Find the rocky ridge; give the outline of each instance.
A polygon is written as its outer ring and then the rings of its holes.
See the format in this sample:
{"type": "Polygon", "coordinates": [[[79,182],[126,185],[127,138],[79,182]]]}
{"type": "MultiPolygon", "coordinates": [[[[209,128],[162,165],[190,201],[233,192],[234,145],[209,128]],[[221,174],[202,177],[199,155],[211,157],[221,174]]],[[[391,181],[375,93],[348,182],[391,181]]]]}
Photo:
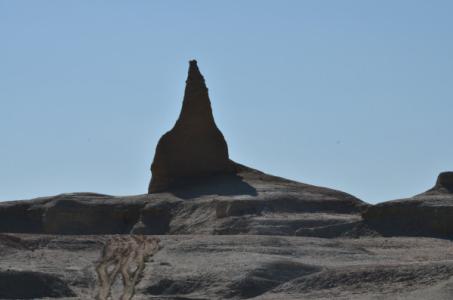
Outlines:
{"type": "Polygon", "coordinates": [[[0,299],[32,299],[51,298],[74,299],[171,299],[176,300],[217,299],[453,299],[453,172],[441,172],[434,188],[411,198],[370,205],[351,195],[340,191],[297,182],[270,175],[234,162],[229,157],[226,141],[214,121],[207,87],[195,61],[191,61],[181,113],[174,127],[160,139],[151,168],[152,177],[147,194],[121,197],[92,193],[72,193],[40,198],[0,203],[0,299]]]}
{"type": "Polygon", "coordinates": [[[369,207],[364,211],[363,216],[364,222],[375,229],[382,234],[386,235],[433,236],[453,238],[453,172],[442,172],[438,177],[434,187],[423,193],[407,199],[401,199],[380,203],[369,207]]]}
{"type": "MultiPolygon", "coordinates": [[[[355,224],[361,220],[360,213],[369,205],[346,193],[330,189],[295,182],[272,176],[237,164],[237,173],[233,175],[220,175],[212,177],[204,183],[167,192],[121,197],[89,193],[77,193],[38,198],[33,200],[4,202],[0,204],[0,232],[63,234],[237,234],[316,235],[318,229],[321,233],[326,226],[333,229],[355,224]]],[[[342,235],[341,230],[332,235],[342,235]]]]}
{"type": "Polygon", "coordinates": [[[90,193],[65,194],[26,201],[6,202],[0,204],[0,232],[63,234],[218,234],[259,234],[327,236],[337,236],[353,230],[360,219],[360,213],[367,207],[366,203],[346,193],[329,189],[296,182],[266,174],[229,160],[227,143],[215,123],[207,88],[196,61],[192,59],[190,63],[181,113],[174,127],[159,140],[152,166],[152,177],[147,195],[120,197],[90,193]]]}

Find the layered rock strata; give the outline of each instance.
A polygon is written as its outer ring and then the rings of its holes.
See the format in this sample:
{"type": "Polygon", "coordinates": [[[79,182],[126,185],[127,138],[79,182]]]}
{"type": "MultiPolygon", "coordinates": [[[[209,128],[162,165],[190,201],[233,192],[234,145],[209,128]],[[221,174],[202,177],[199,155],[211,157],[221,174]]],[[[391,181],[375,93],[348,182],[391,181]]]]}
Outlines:
{"type": "Polygon", "coordinates": [[[207,87],[194,59],[190,63],[181,113],[173,129],[163,135],[158,144],[152,167],[152,178],[147,195],[120,197],[90,193],[65,194],[22,201],[0,203],[0,232],[63,234],[231,234],[288,235],[333,236],[344,235],[352,231],[361,219],[360,214],[367,204],[348,194],[330,189],[300,183],[269,175],[233,162],[229,159],[226,141],[214,121],[207,87]]]}
{"type": "Polygon", "coordinates": [[[423,193],[407,199],[400,199],[381,203],[369,207],[363,214],[364,222],[385,235],[436,236],[453,237],[453,172],[444,172],[439,175],[436,183],[434,187],[423,193]]]}
{"type": "Polygon", "coordinates": [[[227,175],[214,177],[197,184],[192,185],[170,192],[118,197],[91,193],[77,193],[38,198],[30,200],[13,201],[0,203],[0,232],[63,234],[126,234],[130,233],[145,234],[238,234],[281,235],[338,236],[346,234],[350,226],[361,220],[360,213],[369,205],[346,193],[330,189],[296,182],[265,174],[256,170],[242,166],[234,176],[227,175]]]}

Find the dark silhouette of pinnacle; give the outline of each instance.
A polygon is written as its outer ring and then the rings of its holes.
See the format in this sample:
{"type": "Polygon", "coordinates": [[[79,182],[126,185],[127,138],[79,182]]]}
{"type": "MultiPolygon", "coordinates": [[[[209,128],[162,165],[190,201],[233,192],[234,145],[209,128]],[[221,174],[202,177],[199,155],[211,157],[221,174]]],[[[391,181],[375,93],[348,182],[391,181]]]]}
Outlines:
{"type": "Polygon", "coordinates": [[[159,141],[151,168],[152,176],[148,191],[149,193],[165,191],[194,178],[206,177],[218,174],[233,173],[234,169],[228,155],[228,148],[223,135],[217,127],[212,113],[211,104],[204,78],[199,69],[196,60],[190,60],[182,108],[178,119],[173,129],[163,135],[159,141]]]}

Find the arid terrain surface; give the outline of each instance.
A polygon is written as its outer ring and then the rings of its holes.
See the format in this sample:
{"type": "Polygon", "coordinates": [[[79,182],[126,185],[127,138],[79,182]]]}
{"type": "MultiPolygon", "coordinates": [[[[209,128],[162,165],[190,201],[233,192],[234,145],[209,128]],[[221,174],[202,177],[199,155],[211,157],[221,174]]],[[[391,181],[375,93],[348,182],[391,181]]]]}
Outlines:
{"type": "Polygon", "coordinates": [[[453,196],[449,191],[430,191],[427,198],[422,196],[371,206],[346,193],[286,180],[240,166],[242,170],[233,178],[223,176],[172,192],[124,197],[90,194],[66,194],[26,201],[5,202],[0,205],[0,235],[0,299],[66,298],[71,299],[323,299],[453,299],[453,243],[444,228],[451,230],[451,217],[444,220],[437,217],[448,213],[453,196]],[[395,208],[386,208],[395,214],[401,214],[401,202],[411,209],[411,228],[405,223],[388,223],[386,215],[373,212],[396,203],[395,208]],[[432,200],[432,196],[442,199],[433,211],[424,209],[432,200]],[[227,195],[221,191],[240,191],[240,186],[248,187],[240,193],[227,195]],[[369,223],[365,218],[369,213],[374,217],[369,223]],[[425,213],[417,219],[417,210],[425,213]]]}
{"type": "Polygon", "coordinates": [[[171,299],[175,300],[216,299],[453,299],[453,172],[441,173],[432,189],[415,197],[371,205],[345,192],[301,183],[270,175],[234,162],[229,157],[226,141],[214,121],[207,87],[195,61],[191,60],[181,115],[174,127],[160,139],[151,168],[153,173],[147,194],[118,197],[93,193],[71,193],[33,199],[0,203],[0,299],[38,299],[49,298],[72,299],[171,299]]]}
{"type": "MultiPolygon", "coordinates": [[[[137,285],[134,299],[350,299],[451,299],[453,292],[453,242],[441,239],[398,237],[394,238],[374,237],[328,239],[307,237],[240,235],[166,235],[160,236],[162,249],[145,261],[143,276],[137,285]]],[[[104,287],[97,278],[96,269],[102,261],[103,245],[117,236],[71,236],[16,234],[0,236],[0,277],[0,297],[4,299],[32,299],[44,297],[54,297],[70,299],[94,299],[104,287]]],[[[118,299],[124,292],[122,281],[117,279],[111,287],[113,299],[118,299]]]]}

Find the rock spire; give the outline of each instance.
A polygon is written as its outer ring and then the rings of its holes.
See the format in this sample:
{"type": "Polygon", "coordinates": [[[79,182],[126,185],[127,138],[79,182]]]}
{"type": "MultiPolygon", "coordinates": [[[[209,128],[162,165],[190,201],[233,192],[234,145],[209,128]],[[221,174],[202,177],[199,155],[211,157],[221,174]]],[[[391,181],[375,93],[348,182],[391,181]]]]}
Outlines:
{"type": "Polygon", "coordinates": [[[227,145],[223,135],[216,125],[213,116],[208,92],[203,75],[199,71],[196,60],[190,60],[189,67],[181,113],[173,128],[162,136],[158,143],[153,162],[151,166],[152,178],[148,189],[149,193],[159,192],[167,190],[185,183],[189,179],[199,178],[221,173],[234,173],[233,163],[229,159],[227,145]]]}

